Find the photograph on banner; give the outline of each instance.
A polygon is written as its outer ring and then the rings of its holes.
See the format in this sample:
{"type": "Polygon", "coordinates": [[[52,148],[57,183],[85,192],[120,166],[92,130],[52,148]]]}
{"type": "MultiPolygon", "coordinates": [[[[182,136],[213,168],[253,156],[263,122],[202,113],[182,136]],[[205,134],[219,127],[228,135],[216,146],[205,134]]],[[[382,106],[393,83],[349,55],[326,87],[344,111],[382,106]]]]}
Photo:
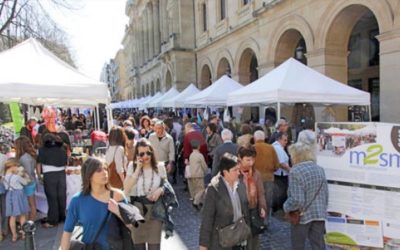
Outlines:
{"type": "Polygon", "coordinates": [[[398,145],[399,138],[392,131],[396,131],[397,126],[392,124],[378,123],[317,123],[317,143],[318,147],[317,154],[318,162],[324,167],[328,178],[332,180],[371,185],[400,188],[400,148],[398,145]]]}
{"type": "Polygon", "coordinates": [[[400,239],[400,184],[399,180],[400,174],[400,159],[399,132],[400,126],[394,124],[376,123],[316,123],[317,141],[317,163],[324,168],[329,185],[329,194],[328,217],[326,223],[326,240],[328,244],[338,244],[362,246],[383,248],[385,246],[396,246],[400,239]]]}

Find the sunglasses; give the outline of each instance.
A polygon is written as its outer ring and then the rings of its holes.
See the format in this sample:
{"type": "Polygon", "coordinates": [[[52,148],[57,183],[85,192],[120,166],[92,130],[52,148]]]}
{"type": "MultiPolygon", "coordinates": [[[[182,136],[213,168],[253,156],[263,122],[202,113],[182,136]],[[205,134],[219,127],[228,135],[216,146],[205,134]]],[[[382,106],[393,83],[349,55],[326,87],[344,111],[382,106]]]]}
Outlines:
{"type": "Polygon", "coordinates": [[[149,151],[145,152],[141,152],[137,155],[140,157],[142,157],[146,154],[148,156],[152,156],[153,153],[149,151]]]}

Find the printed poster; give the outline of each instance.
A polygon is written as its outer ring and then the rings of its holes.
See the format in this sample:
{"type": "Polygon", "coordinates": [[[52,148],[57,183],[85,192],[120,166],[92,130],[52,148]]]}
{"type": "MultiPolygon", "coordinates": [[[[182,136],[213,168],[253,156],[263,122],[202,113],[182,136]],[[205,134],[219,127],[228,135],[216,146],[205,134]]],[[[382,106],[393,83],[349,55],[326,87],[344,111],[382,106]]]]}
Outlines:
{"type": "Polygon", "coordinates": [[[364,246],[382,248],[386,245],[400,248],[400,134],[400,125],[381,123],[317,123],[316,127],[317,139],[317,163],[324,168],[328,180],[329,194],[328,216],[326,225],[327,233],[326,238],[328,243],[364,246]]]}

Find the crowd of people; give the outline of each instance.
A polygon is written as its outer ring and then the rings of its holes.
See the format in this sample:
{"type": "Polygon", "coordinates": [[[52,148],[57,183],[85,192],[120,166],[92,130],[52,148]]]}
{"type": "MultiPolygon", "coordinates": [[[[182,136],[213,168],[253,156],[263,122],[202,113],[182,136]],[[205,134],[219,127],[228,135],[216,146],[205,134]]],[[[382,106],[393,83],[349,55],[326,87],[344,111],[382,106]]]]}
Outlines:
{"type": "Polygon", "coordinates": [[[328,195],[326,179],[322,168],[316,165],[314,153],[315,136],[306,131],[298,135],[299,141],[291,145],[288,123],[284,118],[277,120],[273,134],[268,128],[251,124],[222,123],[216,113],[206,120],[192,119],[187,115],[180,117],[174,114],[119,113],[108,135],[101,131],[89,132],[92,143],[92,154],[100,147],[106,147],[103,158],[89,157],[81,167],[82,187],[66,208],[66,167],[69,163],[72,149],[67,130],[88,129],[84,115],[63,116],[58,127],[54,125],[56,114],[51,109],[46,115],[44,125],[36,132],[37,120],[29,119],[15,143],[16,156],[8,159],[0,154],[3,192],[0,188],[0,209],[1,237],[8,233],[8,223],[13,242],[18,239],[18,233],[23,238],[23,232],[17,230],[17,218],[21,226],[27,219],[36,220],[35,191],[38,184],[43,183],[49,209],[42,227],[51,228],[64,221],[64,232],[61,243],[61,249],[69,249],[74,241],[71,237],[75,226],[83,226],[83,242],[87,244],[98,244],[103,249],[114,249],[119,240],[110,241],[110,234],[115,233],[109,226],[119,220],[127,224],[120,207],[131,204],[138,211],[129,213],[142,223],[128,227],[135,249],[160,249],[161,233],[164,229],[167,238],[173,234],[174,226],[171,216],[172,209],[178,206],[174,185],[180,180],[184,181],[194,208],[202,213],[199,240],[199,249],[259,249],[259,235],[265,232],[272,213],[283,209],[287,213],[297,211],[301,212],[300,223],[292,225],[292,249],[304,249],[305,238],[309,238],[313,249],[323,249],[324,221],[326,214],[328,195]],[[232,225],[238,226],[236,232],[229,232],[232,225]]]}

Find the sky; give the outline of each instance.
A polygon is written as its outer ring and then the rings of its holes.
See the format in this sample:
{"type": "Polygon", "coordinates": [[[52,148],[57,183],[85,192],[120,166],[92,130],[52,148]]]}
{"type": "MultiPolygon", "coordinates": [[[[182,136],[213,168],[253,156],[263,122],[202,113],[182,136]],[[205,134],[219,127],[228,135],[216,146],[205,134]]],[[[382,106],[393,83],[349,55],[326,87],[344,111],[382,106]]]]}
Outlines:
{"type": "Polygon", "coordinates": [[[99,80],[103,65],[116,55],[117,51],[122,47],[121,43],[125,32],[125,26],[128,22],[128,18],[125,14],[125,8],[126,0],[73,0],[70,2],[75,2],[78,6],[76,10],[65,10],[50,8],[49,11],[51,16],[65,31],[69,36],[69,42],[75,63],[80,71],[93,78],[99,80]]]}

